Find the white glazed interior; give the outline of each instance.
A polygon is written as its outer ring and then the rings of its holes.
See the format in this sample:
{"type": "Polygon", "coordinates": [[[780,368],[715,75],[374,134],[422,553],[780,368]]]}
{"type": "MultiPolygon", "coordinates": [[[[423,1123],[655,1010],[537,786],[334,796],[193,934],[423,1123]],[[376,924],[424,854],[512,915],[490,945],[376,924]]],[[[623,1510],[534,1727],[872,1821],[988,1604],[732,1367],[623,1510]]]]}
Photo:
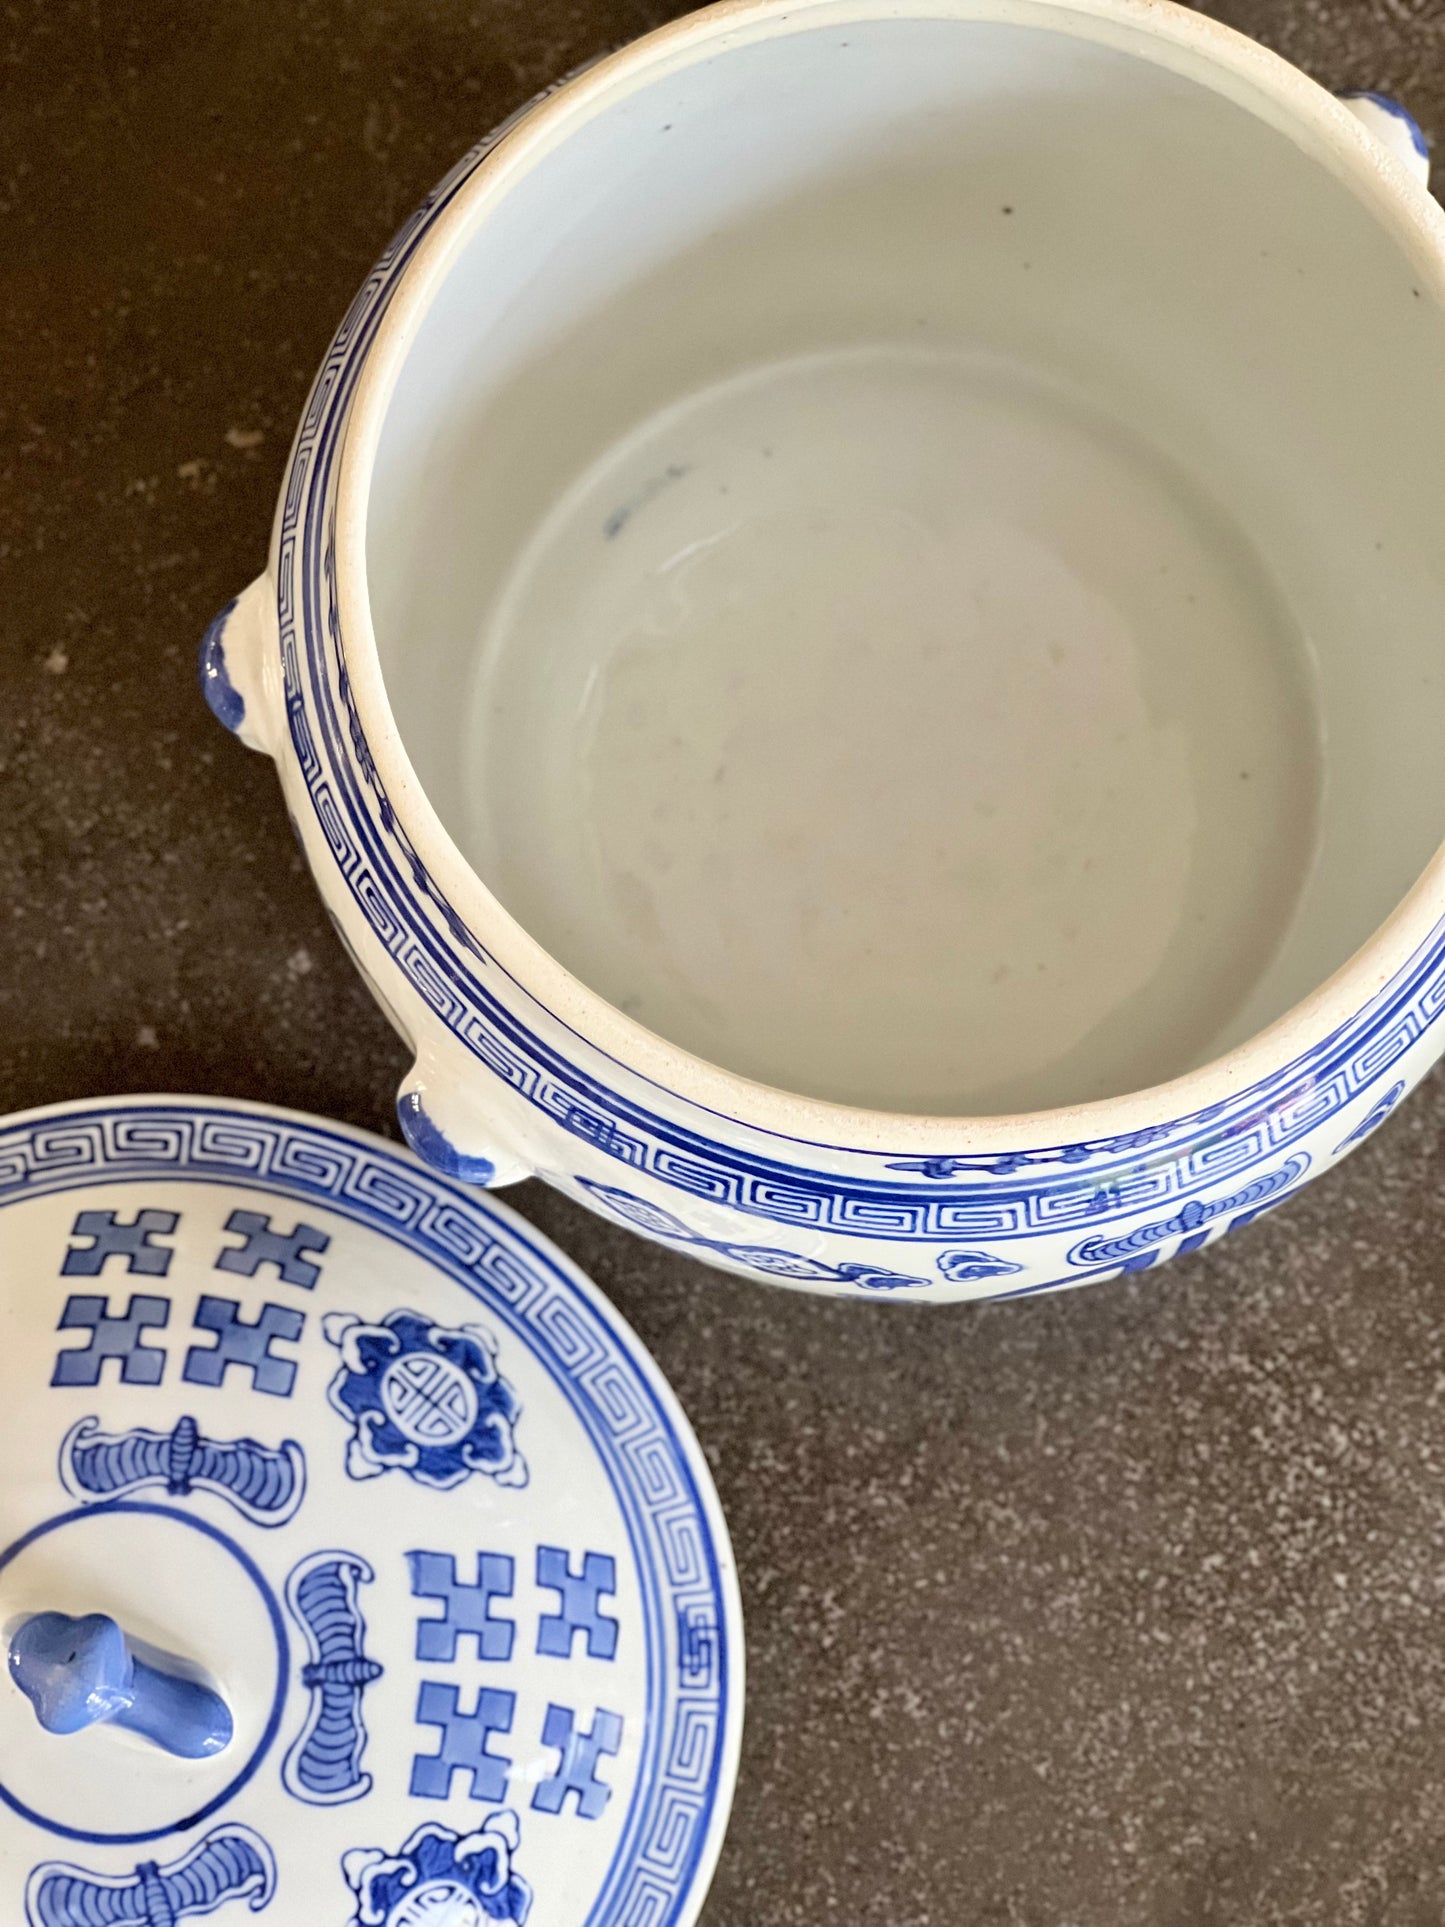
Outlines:
{"type": "MultiPolygon", "coordinates": [[[[1406,183],[1314,88],[1268,61],[1277,92],[1242,81],[1237,41],[1169,10],[1002,5],[871,22],[856,5],[740,9],[674,29],[560,100],[502,152],[417,273],[428,280],[374,355],[347,458],[359,513],[374,439],[365,569],[380,662],[407,761],[479,882],[468,915],[499,922],[489,889],[546,951],[527,981],[614,1049],[651,1029],[730,1072],[872,1110],[975,1114],[1071,1105],[1163,1082],[1240,1045],[1340,970],[1420,876],[1445,827],[1438,519],[1445,488],[1445,335],[1421,215],[1384,222],[1406,183]]],[[[390,747],[373,689],[372,745],[390,747]]]]}

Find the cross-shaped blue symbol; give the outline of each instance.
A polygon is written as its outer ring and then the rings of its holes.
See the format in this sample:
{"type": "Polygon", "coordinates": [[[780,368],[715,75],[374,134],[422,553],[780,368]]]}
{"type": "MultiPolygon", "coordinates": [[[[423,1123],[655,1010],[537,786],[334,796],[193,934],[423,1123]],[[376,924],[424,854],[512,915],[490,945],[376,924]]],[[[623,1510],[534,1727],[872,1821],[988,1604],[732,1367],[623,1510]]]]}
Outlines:
{"type": "Polygon", "coordinates": [[[218,1388],[232,1366],[251,1370],[253,1390],[282,1397],[290,1397],[298,1368],[293,1361],[272,1357],[270,1348],[274,1342],[297,1343],[304,1329],[305,1315],[292,1308],[266,1304],[254,1324],[240,1320],[238,1302],[203,1294],[194,1319],[195,1329],[216,1333],[214,1347],[192,1346],[188,1351],[182,1375],[187,1382],[218,1388]]]}
{"type": "Polygon", "coordinates": [[[574,1576],[566,1550],[544,1545],[537,1549],[536,1583],[559,1593],[560,1612],[539,1616],[537,1653],[570,1658],[576,1633],[584,1632],[588,1656],[610,1659],[615,1658],[618,1636],[618,1621],[599,1609],[599,1596],[616,1592],[616,1566],[612,1556],[589,1551],[584,1556],[581,1573],[574,1576]]]}
{"type": "Polygon", "coordinates": [[[138,1212],[133,1220],[119,1223],[115,1211],[86,1210],[77,1215],[71,1236],[92,1238],[90,1246],[69,1246],[61,1267],[63,1276],[98,1276],[111,1257],[124,1258],[127,1271],[154,1276],[166,1276],[173,1253],[170,1248],[152,1245],[151,1236],[173,1232],[179,1220],[176,1213],[148,1208],[138,1212]]]}
{"type": "Polygon", "coordinates": [[[231,1212],[224,1229],[244,1235],[244,1244],[222,1250],[216,1261],[216,1268],[253,1278],[264,1263],[274,1265],[282,1281],[307,1289],[314,1289],[322,1275],[318,1266],[306,1261],[306,1254],[320,1256],[329,1248],[329,1235],[301,1222],[289,1234],[273,1231],[269,1217],[250,1210],[238,1209],[231,1212]]]}
{"type": "Polygon", "coordinates": [[[80,1294],[67,1299],[57,1330],[91,1329],[91,1336],[86,1346],[58,1353],[51,1382],[55,1386],[97,1386],[106,1359],[119,1360],[122,1383],[158,1386],[163,1380],[167,1357],[163,1349],[145,1345],[144,1330],[164,1328],[169,1321],[170,1299],[145,1295],[132,1295],[125,1316],[111,1315],[108,1298],[80,1294]]]}
{"type": "Polygon", "coordinates": [[[510,1619],[491,1616],[492,1600],[513,1596],[514,1562],[510,1556],[485,1552],[477,1554],[477,1580],[474,1585],[458,1581],[453,1556],[418,1550],[407,1555],[413,1596],[443,1601],[441,1615],[417,1620],[415,1652],[417,1659],[451,1664],[456,1660],[459,1640],[469,1636],[475,1640],[478,1659],[504,1661],[511,1657],[516,1626],[510,1619]]]}
{"type": "Polygon", "coordinates": [[[575,1730],[575,1715],[571,1710],[549,1703],[543,1731],[543,1744],[557,1749],[561,1756],[558,1774],[536,1785],[532,1802],[533,1809],[552,1814],[560,1813],[569,1792],[577,1796],[577,1812],[586,1819],[599,1818],[611,1795],[611,1789],[595,1777],[599,1756],[618,1754],[624,1730],[621,1716],[601,1708],[596,1711],[590,1732],[582,1735],[575,1730]]]}
{"type": "Polygon", "coordinates": [[[492,1732],[507,1733],[511,1728],[515,1704],[515,1693],[486,1687],[479,1690],[473,1712],[461,1714],[457,1688],[434,1681],[423,1681],[418,1697],[417,1723],[441,1728],[441,1741],[436,1755],[414,1755],[410,1786],[412,1797],[448,1800],[453,1776],[457,1771],[471,1774],[470,1797],[478,1801],[500,1801],[504,1796],[510,1760],[490,1752],[486,1744],[492,1732]]]}

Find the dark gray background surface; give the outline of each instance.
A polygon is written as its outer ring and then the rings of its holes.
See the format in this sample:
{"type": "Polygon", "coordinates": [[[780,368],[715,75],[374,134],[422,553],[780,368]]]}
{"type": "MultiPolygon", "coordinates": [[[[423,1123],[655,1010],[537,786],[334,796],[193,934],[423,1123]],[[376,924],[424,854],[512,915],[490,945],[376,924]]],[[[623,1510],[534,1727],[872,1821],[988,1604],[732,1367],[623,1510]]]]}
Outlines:
{"type": "MultiPolygon", "coordinates": [[[[826,1303],[724,1279],[609,1227],[534,1184],[506,1195],[593,1273],[653,1349],[697,1425],[732,1525],[750,1629],[749,1723],[732,1829],[705,1918],[708,1927],[1097,1927],[1445,1922],[1445,1081],[1435,1077],[1344,1169],[1224,1246],[1145,1279],[1017,1305],[947,1311],[826,1303]]],[[[128,1089],[242,1094],[390,1130],[402,1050],[354,978],[294,852],[272,770],[213,725],[195,689],[193,658],[204,621],[260,568],[291,430],[332,329],[395,224],[473,140],[552,77],[667,17],[650,0],[189,0],[20,0],[0,24],[0,1111],[128,1089]]],[[[1384,87],[1445,134],[1445,5],[1435,0],[1229,0],[1216,10],[1334,86],[1384,87]]]]}

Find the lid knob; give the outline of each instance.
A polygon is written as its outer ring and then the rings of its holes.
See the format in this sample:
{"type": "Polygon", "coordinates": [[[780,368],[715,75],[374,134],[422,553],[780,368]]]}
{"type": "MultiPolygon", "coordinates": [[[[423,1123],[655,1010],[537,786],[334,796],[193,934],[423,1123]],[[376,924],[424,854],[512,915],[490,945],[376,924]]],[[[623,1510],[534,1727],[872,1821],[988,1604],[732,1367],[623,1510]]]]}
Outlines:
{"type": "Polygon", "coordinates": [[[59,1612],[42,1612],[26,1619],[13,1634],[8,1655],[11,1677],[30,1701],[41,1725],[49,1732],[66,1736],[108,1722],[138,1733],[170,1754],[189,1759],[209,1758],[225,1749],[233,1735],[233,1718],[224,1700],[205,1685],[153,1667],[132,1650],[117,1621],[98,1613],[76,1618],[59,1612]]]}

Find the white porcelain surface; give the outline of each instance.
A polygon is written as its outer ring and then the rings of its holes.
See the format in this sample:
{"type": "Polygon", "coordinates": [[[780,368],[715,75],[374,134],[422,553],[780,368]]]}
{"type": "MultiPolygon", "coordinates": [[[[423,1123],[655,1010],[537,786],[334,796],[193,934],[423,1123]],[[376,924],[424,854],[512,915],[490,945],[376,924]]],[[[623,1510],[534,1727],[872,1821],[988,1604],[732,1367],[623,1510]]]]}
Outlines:
{"type": "Polygon", "coordinates": [[[1439,520],[1445,497],[1445,247],[1407,124],[1371,102],[1344,106],[1251,43],[1181,9],[1113,0],[921,0],[901,10],[816,0],[725,7],[680,23],[575,80],[447,182],[368,283],[317,384],[279,516],[271,569],[223,633],[250,739],[277,755],[317,877],[375,990],[418,1053],[402,1114],[416,1144],[476,1177],[539,1172],[612,1215],[728,1267],[833,1289],[955,1296],[1069,1283],[1197,1244],[1331,1162],[1432,1060],[1445,785],[1439,520]]]}
{"type": "Polygon", "coordinates": [[[1145,1086],[1205,1056],[1277,953],[1314,855],[1321,745],[1307,648],[1247,541],[1180,475],[1082,403],[1009,365],[943,350],[896,347],[787,362],[718,386],[661,415],[582,478],[541,526],[488,620],[463,765],[475,774],[467,846],[504,903],[549,951],[628,1014],[700,1055],[781,1088],[880,1109],[936,1113],[1026,1110],[1145,1086]]]}
{"type": "Polygon", "coordinates": [[[698,1914],[727,1823],[742,1717],[742,1629],[731,1552],[704,1458],[675,1400],[633,1335],[565,1259],[505,1207],[442,1180],[396,1145],[316,1119],[213,1099],[132,1098],[53,1107],[0,1122],[0,1402],[7,1418],[0,1498],[0,1655],[32,1613],[107,1614],[175,1671],[199,1669],[233,1710],[235,1738],[210,1760],[180,1760],[107,1723],[64,1737],[43,1730],[0,1659],[0,1917],[8,1927],[159,1927],[215,1912],[223,1927],[257,1913],[264,1927],[568,1927],[641,1920],[686,1927],[698,1914]]]}

